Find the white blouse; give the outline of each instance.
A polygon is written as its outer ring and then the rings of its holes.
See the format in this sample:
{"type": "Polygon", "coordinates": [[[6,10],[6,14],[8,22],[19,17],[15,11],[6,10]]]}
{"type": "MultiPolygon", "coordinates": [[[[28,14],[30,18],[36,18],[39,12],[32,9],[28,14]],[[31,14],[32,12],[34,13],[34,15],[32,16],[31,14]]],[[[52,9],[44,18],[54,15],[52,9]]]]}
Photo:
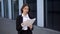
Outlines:
{"type": "MultiPolygon", "coordinates": [[[[28,15],[28,13],[25,17],[22,13],[23,21],[23,22],[29,20],[30,19],[28,15]]],[[[28,29],[27,26],[23,26],[22,30],[27,30],[28,29]]]]}

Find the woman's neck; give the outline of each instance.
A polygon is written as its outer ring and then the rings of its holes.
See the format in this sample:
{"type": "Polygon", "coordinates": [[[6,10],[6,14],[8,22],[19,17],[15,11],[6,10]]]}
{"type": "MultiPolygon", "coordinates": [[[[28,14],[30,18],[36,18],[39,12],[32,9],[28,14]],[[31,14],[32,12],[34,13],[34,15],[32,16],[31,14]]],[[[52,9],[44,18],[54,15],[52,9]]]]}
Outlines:
{"type": "Polygon", "coordinates": [[[26,13],[22,13],[24,16],[28,14],[26,13]]]}

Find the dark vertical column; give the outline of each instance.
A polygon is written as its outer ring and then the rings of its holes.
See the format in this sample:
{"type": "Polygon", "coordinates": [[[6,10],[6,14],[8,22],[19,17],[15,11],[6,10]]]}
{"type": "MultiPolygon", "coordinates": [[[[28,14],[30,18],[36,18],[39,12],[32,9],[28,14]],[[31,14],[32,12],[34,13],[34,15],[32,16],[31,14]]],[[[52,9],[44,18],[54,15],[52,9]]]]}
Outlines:
{"type": "Polygon", "coordinates": [[[47,3],[46,2],[44,7],[46,7],[44,8],[45,10],[44,10],[45,16],[44,15],[45,19],[44,19],[45,23],[44,23],[46,28],[54,29],[54,30],[57,30],[60,31],[60,1],[59,0],[46,0],[45,2],[47,1],[47,3]],[[46,9],[46,8],[48,8],[46,9]],[[48,17],[46,18],[46,17],[48,17]]]}
{"type": "Polygon", "coordinates": [[[20,11],[19,6],[19,0],[16,0],[14,3],[14,19],[16,19],[16,18],[19,14],[19,9],[20,11]]]}
{"type": "Polygon", "coordinates": [[[11,0],[11,9],[12,15],[12,19],[14,19],[14,2],[15,1],[11,0]]]}
{"type": "Polygon", "coordinates": [[[46,16],[47,12],[46,14],[47,9],[46,11],[47,7],[46,8],[47,4],[47,0],[44,0],[44,27],[47,27],[46,23],[47,25],[46,20],[47,22],[46,16]]]}
{"type": "Polygon", "coordinates": [[[48,28],[54,29],[53,28],[53,0],[47,0],[47,25],[46,23],[47,27],[48,28]]]}
{"type": "Polygon", "coordinates": [[[51,28],[52,30],[53,26],[53,0],[45,0],[44,3],[44,26],[48,28],[51,28]]]}
{"type": "Polygon", "coordinates": [[[60,0],[54,0],[53,5],[53,9],[54,13],[53,11],[54,16],[53,18],[54,22],[53,20],[54,26],[53,24],[53,29],[56,30],[60,31],[60,0]]]}
{"type": "Polygon", "coordinates": [[[1,0],[0,2],[0,18],[1,16],[1,0]]]}

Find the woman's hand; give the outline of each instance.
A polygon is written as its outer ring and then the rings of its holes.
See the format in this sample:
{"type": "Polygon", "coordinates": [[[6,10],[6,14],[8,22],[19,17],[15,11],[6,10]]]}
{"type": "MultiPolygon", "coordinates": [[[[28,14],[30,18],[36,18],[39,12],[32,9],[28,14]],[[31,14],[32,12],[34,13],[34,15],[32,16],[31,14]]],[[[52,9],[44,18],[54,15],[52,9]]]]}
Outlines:
{"type": "Polygon", "coordinates": [[[22,28],[24,25],[24,23],[21,23],[22,28]]]}
{"type": "Polygon", "coordinates": [[[29,30],[32,30],[32,25],[27,26],[31,29],[29,30]]]}

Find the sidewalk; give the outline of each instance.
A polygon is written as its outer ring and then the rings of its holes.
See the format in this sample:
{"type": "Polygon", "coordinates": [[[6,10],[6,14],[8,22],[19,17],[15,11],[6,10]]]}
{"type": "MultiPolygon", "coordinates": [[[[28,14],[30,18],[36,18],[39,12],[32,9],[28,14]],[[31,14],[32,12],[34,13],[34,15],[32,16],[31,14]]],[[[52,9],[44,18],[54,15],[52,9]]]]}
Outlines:
{"type": "MultiPolygon", "coordinates": [[[[7,18],[1,18],[0,16],[0,34],[17,34],[16,28],[16,24],[15,20],[5,19],[7,18]]],[[[49,29],[45,28],[42,28],[34,25],[34,27],[33,34],[60,34],[60,32],[49,29]]]]}

